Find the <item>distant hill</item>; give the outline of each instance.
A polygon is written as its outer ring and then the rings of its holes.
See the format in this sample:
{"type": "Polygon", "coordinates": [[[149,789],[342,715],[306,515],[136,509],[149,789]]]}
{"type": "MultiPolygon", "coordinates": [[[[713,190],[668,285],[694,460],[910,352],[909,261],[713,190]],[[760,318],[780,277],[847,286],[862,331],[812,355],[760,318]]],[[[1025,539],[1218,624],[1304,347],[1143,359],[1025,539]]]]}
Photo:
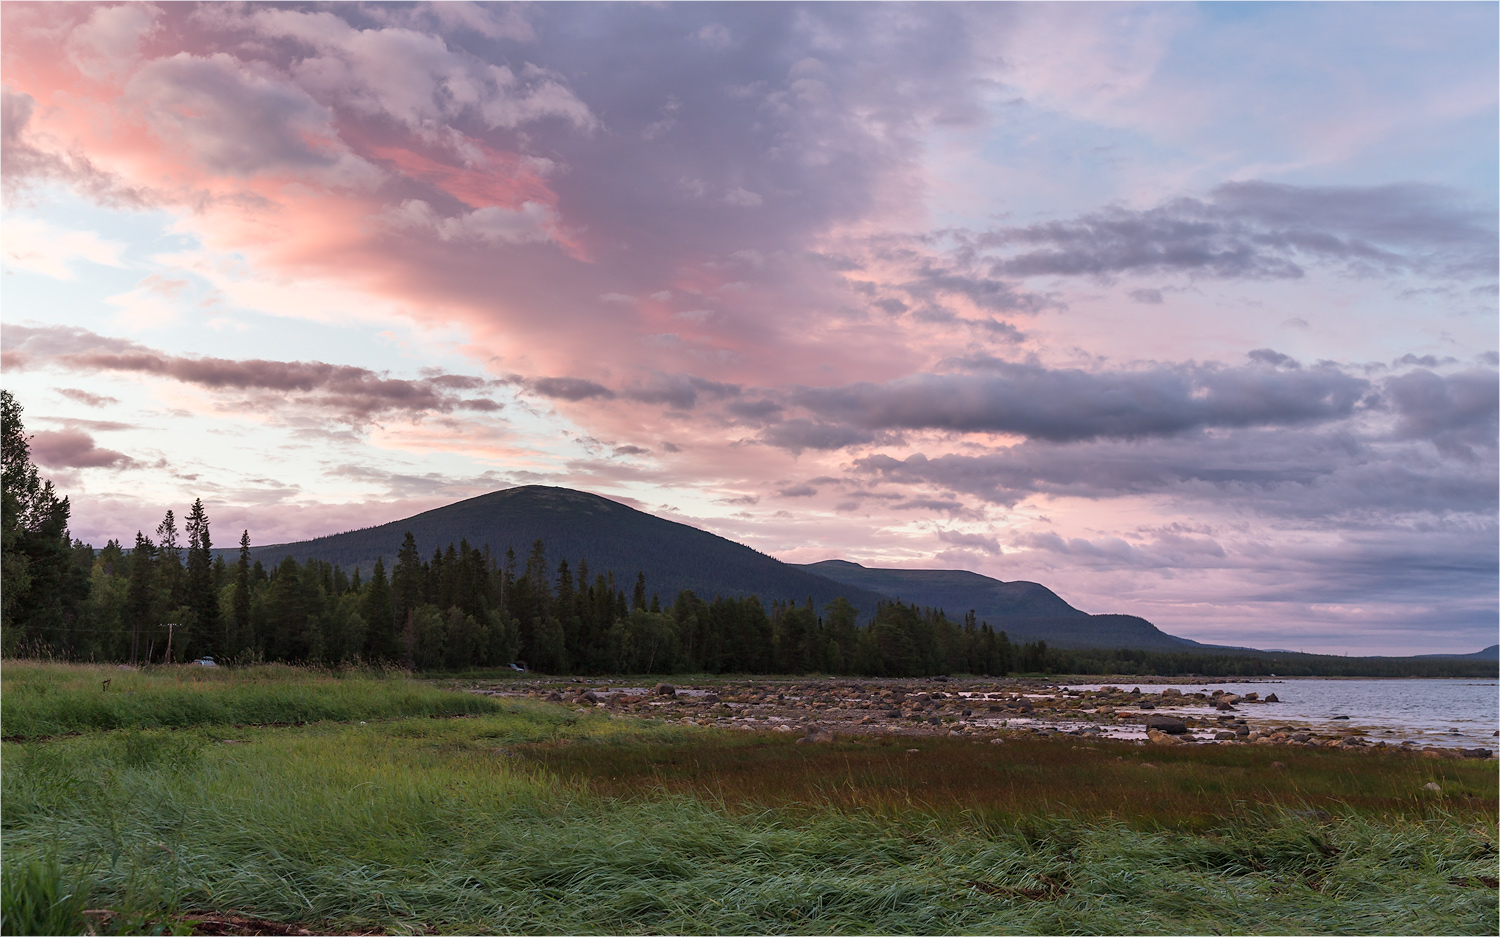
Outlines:
{"type": "MultiPolygon", "coordinates": [[[[710,602],[716,596],[757,595],[764,601],[781,600],[803,603],[810,597],[818,608],[843,595],[867,617],[872,616],[882,595],[851,587],[782,562],[743,545],[684,524],[663,519],[597,495],[560,487],[524,486],[490,493],[383,525],[300,542],[253,547],[251,556],[271,566],[290,554],[300,562],[314,558],[350,569],[358,565],[367,576],[377,557],[383,557],[389,572],[407,530],[413,533],[425,560],[436,550],[466,539],[473,547],[491,546],[498,563],[508,547],[514,549],[522,566],[535,540],[543,541],[551,565],[565,558],[575,569],[580,558],[587,560],[591,576],[613,570],[617,585],[629,594],[640,571],[645,573],[648,593],[656,593],[668,604],[680,590],[689,589],[710,602]]],[[[221,551],[232,561],[234,551],[221,551]]]]}
{"type": "Polygon", "coordinates": [[[1476,652],[1465,654],[1440,654],[1416,655],[1421,658],[1436,658],[1460,660],[1500,660],[1500,644],[1496,644],[1476,652]]]}
{"type": "Polygon", "coordinates": [[[910,603],[944,609],[951,619],[961,619],[971,608],[981,621],[987,621],[998,630],[1005,630],[1012,641],[1046,640],[1049,645],[1072,648],[1119,647],[1159,650],[1207,649],[1206,645],[1164,633],[1143,618],[1127,615],[1090,615],[1071,606],[1045,586],[1030,581],[1002,581],[965,570],[947,570],[873,568],[842,560],[830,560],[799,567],[849,586],[865,589],[910,603]]]}

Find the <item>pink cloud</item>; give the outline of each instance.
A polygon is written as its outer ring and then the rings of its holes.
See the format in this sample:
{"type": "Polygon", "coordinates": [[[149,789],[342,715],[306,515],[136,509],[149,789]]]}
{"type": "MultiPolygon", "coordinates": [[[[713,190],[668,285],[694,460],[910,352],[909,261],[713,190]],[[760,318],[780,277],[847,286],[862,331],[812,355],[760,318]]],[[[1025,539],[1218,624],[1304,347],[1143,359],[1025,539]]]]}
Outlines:
{"type": "Polygon", "coordinates": [[[98,447],[90,435],[79,430],[38,431],[31,438],[31,452],[36,463],[44,467],[57,469],[110,467],[115,468],[129,468],[136,462],[124,453],[98,447]]]}

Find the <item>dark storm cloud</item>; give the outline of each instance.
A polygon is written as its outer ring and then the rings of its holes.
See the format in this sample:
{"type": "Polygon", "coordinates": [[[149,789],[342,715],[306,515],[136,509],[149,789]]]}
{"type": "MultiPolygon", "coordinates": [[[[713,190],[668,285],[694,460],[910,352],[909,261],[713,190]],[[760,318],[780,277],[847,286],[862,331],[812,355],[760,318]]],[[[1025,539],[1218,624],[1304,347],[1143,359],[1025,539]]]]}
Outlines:
{"type": "Polygon", "coordinates": [[[262,392],[333,414],[339,420],[360,424],[391,413],[411,417],[464,410],[494,413],[503,406],[487,397],[463,397],[467,391],[481,391],[493,383],[482,378],[430,372],[420,380],[393,379],[365,368],[316,362],[176,356],[132,342],[101,336],[83,329],[7,325],[2,328],[8,367],[55,366],[69,371],[131,373],[164,377],[210,390],[262,392]]]}
{"type": "MultiPolygon", "coordinates": [[[[994,276],[1098,276],[1179,272],[1226,278],[1277,279],[1301,277],[1308,263],[1330,264],[1356,272],[1421,272],[1466,277],[1493,277],[1497,263],[1494,213],[1464,202],[1459,193],[1430,185],[1400,184],[1371,187],[1309,187],[1250,181],[1221,184],[1204,199],[1179,198],[1143,211],[1115,206],[1067,220],[992,230],[972,240],[976,246],[1002,251],[990,270],[994,276]]],[[[1160,301],[1147,290],[1143,302],[1160,301]]]]}
{"type": "MultiPolygon", "coordinates": [[[[1128,439],[1178,434],[1210,427],[1288,426],[1347,418],[1370,386],[1367,381],[1330,368],[1282,372],[1265,368],[1164,367],[1151,370],[1110,372],[1049,369],[1034,365],[996,363],[991,374],[950,375],[920,374],[880,384],[867,382],[831,388],[806,388],[793,393],[790,400],[831,424],[864,429],[934,429],[964,432],[1002,432],[1053,441],[1077,441],[1104,437],[1128,439]]],[[[766,439],[776,445],[779,435],[768,431],[766,439]]]]}

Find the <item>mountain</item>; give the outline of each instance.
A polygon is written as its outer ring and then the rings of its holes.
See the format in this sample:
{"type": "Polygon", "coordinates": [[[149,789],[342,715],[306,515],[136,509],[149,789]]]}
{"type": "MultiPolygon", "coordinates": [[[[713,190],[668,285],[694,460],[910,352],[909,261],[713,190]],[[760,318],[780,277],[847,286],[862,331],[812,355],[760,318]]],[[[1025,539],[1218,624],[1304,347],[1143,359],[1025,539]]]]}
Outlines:
{"type": "MultiPolygon", "coordinates": [[[[407,530],[414,535],[424,558],[462,539],[477,547],[490,546],[499,562],[507,548],[514,548],[521,566],[535,541],[543,541],[551,565],[565,557],[574,568],[584,558],[592,574],[613,571],[617,586],[629,593],[639,572],[645,572],[647,589],[669,604],[679,590],[690,589],[701,597],[757,595],[767,603],[778,600],[802,603],[810,597],[818,609],[839,596],[847,598],[868,622],[882,598],[940,608],[957,620],[970,610],[1015,641],[1042,639],[1057,647],[1126,647],[1160,650],[1187,650],[1207,646],[1163,633],[1144,619],[1127,615],[1091,615],[1072,607],[1045,586],[1030,582],[1005,582],[962,570],[914,570],[871,568],[838,559],[807,565],[786,564],[743,545],[690,526],[660,518],[597,495],[559,487],[525,486],[490,493],[382,525],[301,542],[252,547],[252,556],[269,566],[289,555],[301,562],[313,558],[369,572],[378,556],[391,568],[407,530]]],[[[228,560],[234,560],[234,550],[221,550],[228,560]]]]}
{"type": "Polygon", "coordinates": [[[950,618],[960,618],[972,609],[978,618],[1005,632],[1014,641],[1046,640],[1050,645],[1062,647],[1125,647],[1159,650],[1187,650],[1207,647],[1196,642],[1166,634],[1144,619],[1128,615],[1091,615],[1072,607],[1044,585],[1025,581],[1002,581],[964,570],[940,570],[873,568],[842,560],[830,560],[799,567],[846,585],[912,603],[944,609],[950,618]]]}
{"type": "MultiPolygon", "coordinates": [[[[425,560],[436,550],[466,539],[472,547],[491,546],[499,563],[507,548],[513,548],[522,567],[534,542],[542,540],[551,565],[565,558],[576,571],[578,560],[586,558],[591,575],[613,571],[617,585],[629,595],[639,571],[645,573],[648,593],[656,593],[669,604],[679,590],[689,589],[710,602],[715,596],[756,595],[769,604],[773,599],[804,603],[810,596],[817,608],[843,595],[868,619],[883,596],[865,589],[845,585],[782,562],[743,545],[687,525],[666,520],[596,495],[560,487],[524,486],[490,493],[383,525],[299,542],[251,548],[253,557],[271,566],[290,554],[300,562],[313,558],[369,573],[377,557],[383,557],[389,572],[407,530],[414,535],[425,560]]],[[[227,561],[234,560],[234,551],[224,549],[227,561]]]]}

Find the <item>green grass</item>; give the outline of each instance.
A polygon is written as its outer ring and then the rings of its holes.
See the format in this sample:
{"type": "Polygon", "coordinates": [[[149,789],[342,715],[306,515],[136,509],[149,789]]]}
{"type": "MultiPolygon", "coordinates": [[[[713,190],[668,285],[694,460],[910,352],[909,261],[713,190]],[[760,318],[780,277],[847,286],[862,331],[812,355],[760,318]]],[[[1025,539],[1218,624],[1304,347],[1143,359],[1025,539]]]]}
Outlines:
{"type": "MultiPolygon", "coordinates": [[[[194,914],[231,912],[328,931],[590,933],[1492,933],[1497,919],[1494,765],[1391,757],[1304,763],[1282,751],[1288,771],[1266,776],[1274,752],[1245,748],[1242,781],[1224,780],[1209,751],[1075,749],[1064,741],[977,747],[966,739],[913,742],[917,755],[873,744],[795,745],[783,738],[623,719],[546,704],[508,701],[497,711],[467,719],[406,718],[250,728],[205,722],[183,729],[130,729],[0,745],[6,932],[15,909],[57,907],[64,894],[85,895],[88,908],[128,909],[141,922],[190,921],[194,914]],[[1184,796],[1182,814],[1080,801],[1080,790],[1112,787],[1184,796]],[[1440,778],[1443,795],[1409,790],[1440,778]],[[45,875],[12,880],[34,860],[45,875]]],[[[296,672],[287,685],[318,688],[334,677],[296,672]]],[[[9,722],[13,671],[6,666],[3,707],[9,722]]],[[[136,695],[182,693],[167,681],[136,695]]],[[[369,680],[399,696],[409,684],[369,680]]]]}
{"type": "Polygon", "coordinates": [[[373,720],[415,715],[446,716],[496,712],[500,705],[487,697],[443,691],[395,672],[363,669],[338,672],[270,665],[243,668],[155,667],[137,671],[118,667],[8,661],[4,666],[0,729],[8,740],[99,730],[220,725],[373,720]]]}

